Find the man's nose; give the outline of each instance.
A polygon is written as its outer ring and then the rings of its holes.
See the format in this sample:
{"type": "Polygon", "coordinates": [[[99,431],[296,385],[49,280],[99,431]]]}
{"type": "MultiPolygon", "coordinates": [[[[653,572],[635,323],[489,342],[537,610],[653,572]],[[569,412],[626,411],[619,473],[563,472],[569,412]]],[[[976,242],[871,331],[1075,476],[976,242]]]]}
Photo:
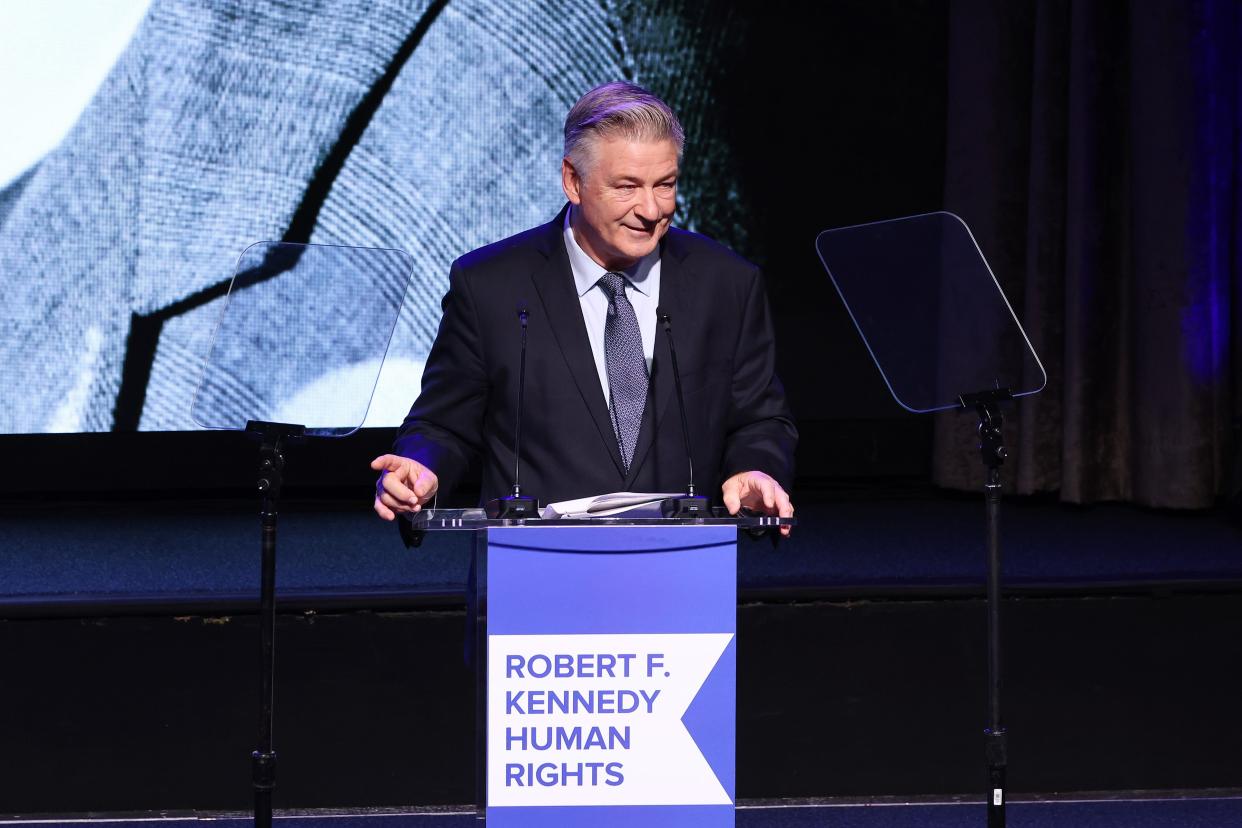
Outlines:
{"type": "Polygon", "coordinates": [[[649,188],[642,188],[641,194],[635,207],[635,213],[637,217],[645,223],[653,224],[659,221],[660,217],[660,209],[653,189],[649,188]]]}

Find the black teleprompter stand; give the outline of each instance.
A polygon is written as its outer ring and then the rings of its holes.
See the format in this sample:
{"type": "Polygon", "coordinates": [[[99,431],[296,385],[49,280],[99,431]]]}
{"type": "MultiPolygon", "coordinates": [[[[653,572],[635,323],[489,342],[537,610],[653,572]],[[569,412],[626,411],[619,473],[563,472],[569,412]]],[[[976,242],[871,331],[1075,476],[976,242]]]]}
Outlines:
{"type": "Polygon", "coordinates": [[[1002,388],[978,393],[962,395],[959,399],[962,408],[974,407],[979,417],[980,455],[986,470],[985,495],[987,546],[987,612],[988,726],[985,731],[989,789],[987,804],[987,828],[1005,828],[1005,788],[1007,768],[1007,734],[1001,718],[1001,686],[1000,598],[1001,558],[999,531],[1002,492],[1001,467],[1008,454],[1003,437],[1003,416],[999,404],[1013,399],[1010,389],[1002,388]]]}
{"type": "Polygon", "coordinates": [[[1005,826],[1007,738],[1001,715],[1001,555],[999,530],[1002,495],[1001,468],[1006,459],[1001,408],[1005,402],[1040,392],[1047,384],[1047,374],[968,225],[954,213],[937,212],[827,230],[816,236],[816,250],[895,400],[909,412],[926,413],[955,409],[974,409],[978,415],[980,455],[986,470],[987,616],[988,721],[985,733],[989,785],[986,810],[988,827],[1005,826]]]}
{"type": "Polygon", "coordinates": [[[260,670],[260,705],[257,749],[252,754],[252,783],[254,794],[254,819],[256,828],[272,828],[272,795],[275,785],[276,756],[273,745],[275,590],[277,507],[283,483],[283,446],[303,441],[305,434],[304,426],[253,420],[247,422],[246,432],[260,442],[260,461],[257,485],[261,503],[260,670]]]}

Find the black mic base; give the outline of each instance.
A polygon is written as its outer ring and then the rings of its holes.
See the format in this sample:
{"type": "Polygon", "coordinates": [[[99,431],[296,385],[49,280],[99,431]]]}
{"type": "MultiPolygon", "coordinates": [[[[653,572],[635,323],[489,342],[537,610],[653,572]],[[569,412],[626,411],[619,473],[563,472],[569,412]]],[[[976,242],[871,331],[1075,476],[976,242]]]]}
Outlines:
{"type": "Polygon", "coordinates": [[[707,498],[693,495],[681,495],[664,499],[661,503],[661,512],[663,517],[668,518],[707,518],[712,516],[707,498]]]}
{"type": "Polygon", "coordinates": [[[490,500],[485,504],[484,509],[486,516],[490,519],[530,519],[539,517],[537,499],[528,496],[512,495],[490,500]]]}

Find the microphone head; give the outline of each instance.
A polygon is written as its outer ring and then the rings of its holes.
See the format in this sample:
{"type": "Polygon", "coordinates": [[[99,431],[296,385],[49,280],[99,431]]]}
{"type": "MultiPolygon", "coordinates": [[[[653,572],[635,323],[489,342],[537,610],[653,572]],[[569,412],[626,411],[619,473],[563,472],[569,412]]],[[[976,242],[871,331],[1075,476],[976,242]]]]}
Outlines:
{"type": "Polygon", "coordinates": [[[667,326],[671,324],[671,319],[669,315],[662,306],[657,307],[656,314],[658,320],[663,324],[667,326]]]}
{"type": "Polygon", "coordinates": [[[526,321],[529,315],[528,308],[528,302],[524,299],[519,299],[515,304],[515,312],[517,317],[525,324],[526,321]]]}

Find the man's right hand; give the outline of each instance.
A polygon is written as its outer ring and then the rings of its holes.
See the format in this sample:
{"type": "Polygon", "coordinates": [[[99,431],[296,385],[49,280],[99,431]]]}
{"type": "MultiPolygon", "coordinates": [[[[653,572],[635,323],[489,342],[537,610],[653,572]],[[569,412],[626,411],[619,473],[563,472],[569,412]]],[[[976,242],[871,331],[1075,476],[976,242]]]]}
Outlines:
{"type": "Polygon", "coordinates": [[[370,465],[372,469],[381,472],[381,477],[377,484],[374,509],[381,518],[392,522],[399,513],[418,512],[422,505],[434,497],[438,489],[438,479],[435,473],[421,464],[409,458],[393,454],[387,454],[376,458],[370,465]]]}

